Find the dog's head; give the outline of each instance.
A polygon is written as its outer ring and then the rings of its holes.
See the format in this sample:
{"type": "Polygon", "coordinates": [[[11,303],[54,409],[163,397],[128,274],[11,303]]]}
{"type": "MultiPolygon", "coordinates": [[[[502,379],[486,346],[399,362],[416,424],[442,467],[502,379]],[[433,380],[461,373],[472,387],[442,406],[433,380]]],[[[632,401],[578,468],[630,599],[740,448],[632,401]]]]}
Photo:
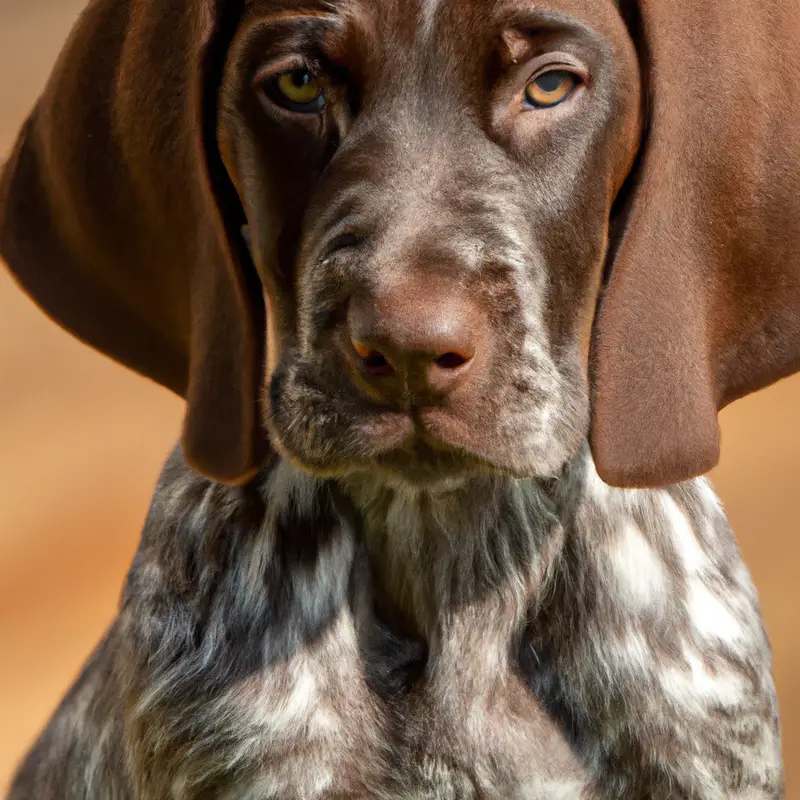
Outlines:
{"type": "Polygon", "coordinates": [[[633,162],[640,124],[640,83],[633,43],[613,5],[598,3],[578,15],[576,2],[553,3],[548,9],[528,4],[472,2],[377,3],[360,0],[314,8],[303,4],[253,3],[234,41],[224,78],[219,122],[221,154],[249,222],[255,263],[267,289],[269,312],[267,419],[275,442],[302,463],[325,473],[376,464],[414,480],[483,464],[522,475],[555,473],[576,449],[588,430],[588,340],[607,247],[610,208],[633,162]],[[289,240],[275,252],[281,231],[289,240]]]}
{"type": "Polygon", "coordinates": [[[262,465],[269,441],[297,463],[322,475],[377,469],[413,482],[490,469],[524,475],[555,475],[589,433],[600,476],[618,485],[659,485],[706,471],[718,460],[718,408],[800,367],[800,146],[792,127],[800,124],[800,23],[787,1],[724,0],[699,6],[678,0],[408,0],[95,0],[83,16],[19,141],[0,188],[0,251],[24,287],[56,319],[89,343],[188,398],[184,448],[193,466],[219,480],[242,481],[262,465]]]}

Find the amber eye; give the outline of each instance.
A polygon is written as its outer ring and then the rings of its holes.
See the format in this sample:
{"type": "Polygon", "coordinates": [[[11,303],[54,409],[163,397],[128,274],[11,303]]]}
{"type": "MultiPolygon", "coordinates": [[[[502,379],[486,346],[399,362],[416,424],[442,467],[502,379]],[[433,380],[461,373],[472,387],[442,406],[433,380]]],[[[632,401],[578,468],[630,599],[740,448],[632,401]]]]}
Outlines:
{"type": "Polygon", "coordinates": [[[559,69],[543,72],[527,85],[525,92],[525,98],[530,105],[536,108],[547,108],[555,106],[563,102],[571,96],[579,84],[579,78],[573,73],[566,70],[559,69]]]}
{"type": "Polygon", "coordinates": [[[268,86],[269,93],[274,102],[289,110],[301,113],[313,113],[320,110],[324,105],[324,96],[321,84],[318,78],[305,68],[298,68],[279,74],[272,79],[268,86]]]}

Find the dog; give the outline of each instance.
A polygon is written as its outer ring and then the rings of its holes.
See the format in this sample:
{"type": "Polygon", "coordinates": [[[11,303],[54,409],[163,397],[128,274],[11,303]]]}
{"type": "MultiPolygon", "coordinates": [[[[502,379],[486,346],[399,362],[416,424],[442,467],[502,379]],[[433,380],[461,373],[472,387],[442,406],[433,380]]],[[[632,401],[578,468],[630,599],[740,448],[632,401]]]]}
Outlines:
{"type": "Polygon", "coordinates": [[[719,459],[718,409],[800,368],[800,19],[790,0],[543,0],[92,0],[69,39],[43,95],[23,128],[0,183],[0,252],[19,283],[49,315],[81,340],[187,399],[184,432],[159,481],[114,622],[23,764],[10,790],[12,800],[441,798],[754,800],[782,796],[780,735],[770,653],[752,583],[705,473],[719,459]]]}

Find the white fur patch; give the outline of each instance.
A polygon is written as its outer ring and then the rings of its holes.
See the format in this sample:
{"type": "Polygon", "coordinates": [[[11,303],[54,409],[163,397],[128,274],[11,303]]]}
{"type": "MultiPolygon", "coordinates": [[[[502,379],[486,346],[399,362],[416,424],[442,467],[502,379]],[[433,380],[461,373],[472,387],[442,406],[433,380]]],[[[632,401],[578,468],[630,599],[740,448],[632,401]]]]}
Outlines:
{"type": "Polygon", "coordinates": [[[421,17],[420,34],[423,41],[427,44],[434,33],[436,24],[436,18],[441,5],[441,0],[427,0],[421,4],[420,17],[421,17]]]}
{"type": "Polygon", "coordinates": [[[699,580],[695,579],[691,583],[689,590],[688,609],[690,617],[697,632],[706,639],[731,643],[741,639],[743,634],[742,627],[731,612],[715,594],[699,580]]]}
{"type": "Polygon", "coordinates": [[[666,595],[667,578],[663,564],[657,554],[636,525],[628,520],[622,527],[617,538],[609,547],[608,556],[621,598],[629,605],[640,609],[663,603],[666,595]]]}
{"type": "Polygon", "coordinates": [[[618,675],[623,675],[627,680],[632,674],[646,674],[651,670],[653,658],[651,651],[642,633],[637,631],[629,631],[622,640],[608,640],[602,654],[598,653],[607,662],[607,666],[612,668],[612,672],[618,675]]]}
{"type": "Polygon", "coordinates": [[[683,653],[689,669],[669,669],[662,674],[661,682],[666,692],[677,702],[683,705],[700,705],[701,709],[705,709],[709,703],[729,708],[739,705],[745,690],[742,677],[729,671],[724,671],[713,675],[697,653],[687,649],[683,653]]]}
{"type": "Polygon", "coordinates": [[[590,454],[587,454],[585,458],[585,479],[586,483],[585,488],[589,497],[599,502],[605,501],[614,490],[602,480],[597,472],[594,461],[590,454]]]}
{"type": "Polygon", "coordinates": [[[724,516],[724,510],[721,501],[714,490],[709,480],[705,478],[700,478],[696,480],[696,484],[701,501],[704,507],[711,517],[718,516],[724,516]]]}
{"type": "Polygon", "coordinates": [[[263,686],[256,697],[251,697],[247,705],[249,710],[250,724],[270,740],[292,738],[307,728],[312,717],[318,695],[316,680],[309,667],[303,660],[298,659],[287,668],[286,676],[290,686],[272,676],[265,678],[263,686]]]}
{"type": "Polygon", "coordinates": [[[708,566],[709,559],[701,547],[687,517],[681,510],[672,497],[664,493],[661,497],[662,508],[669,525],[669,529],[676,547],[676,551],[688,576],[696,575],[708,566]]]}
{"type": "Polygon", "coordinates": [[[699,656],[691,652],[687,652],[686,657],[690,667],[693,686],[701,696],[714,700],[726,706],[736,705],[741,700],[744,688],[742,676],[726,671],[713,675],[702,661],[699,656]]]}

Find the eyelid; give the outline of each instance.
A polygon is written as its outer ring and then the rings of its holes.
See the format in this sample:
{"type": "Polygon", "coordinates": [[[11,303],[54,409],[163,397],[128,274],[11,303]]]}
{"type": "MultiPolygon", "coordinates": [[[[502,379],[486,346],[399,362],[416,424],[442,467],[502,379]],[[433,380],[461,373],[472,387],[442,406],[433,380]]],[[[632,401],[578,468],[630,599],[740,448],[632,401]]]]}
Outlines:
{"type": "Polygon", "coordinates": [[[589,85],[590,75],[587,68],[567,53],[559,52],[554,52],[541,55],[530,60],[527,65],[528,76],[525,83],[529,83],[545,73],[558,70],[564,70],[577,76],[581,83],[589,85]]]}
{"type": "Polygon", "coordinates": [[[313,76],[317,78],[321,77],[322,72],[317,64],[297,53],[293,53],[280,58],[276,58],[261,65],[255,72],[252,83],[255,87],[260,88],[270,81],[285,73],[300,69],[306,70],[313,76]]]}

